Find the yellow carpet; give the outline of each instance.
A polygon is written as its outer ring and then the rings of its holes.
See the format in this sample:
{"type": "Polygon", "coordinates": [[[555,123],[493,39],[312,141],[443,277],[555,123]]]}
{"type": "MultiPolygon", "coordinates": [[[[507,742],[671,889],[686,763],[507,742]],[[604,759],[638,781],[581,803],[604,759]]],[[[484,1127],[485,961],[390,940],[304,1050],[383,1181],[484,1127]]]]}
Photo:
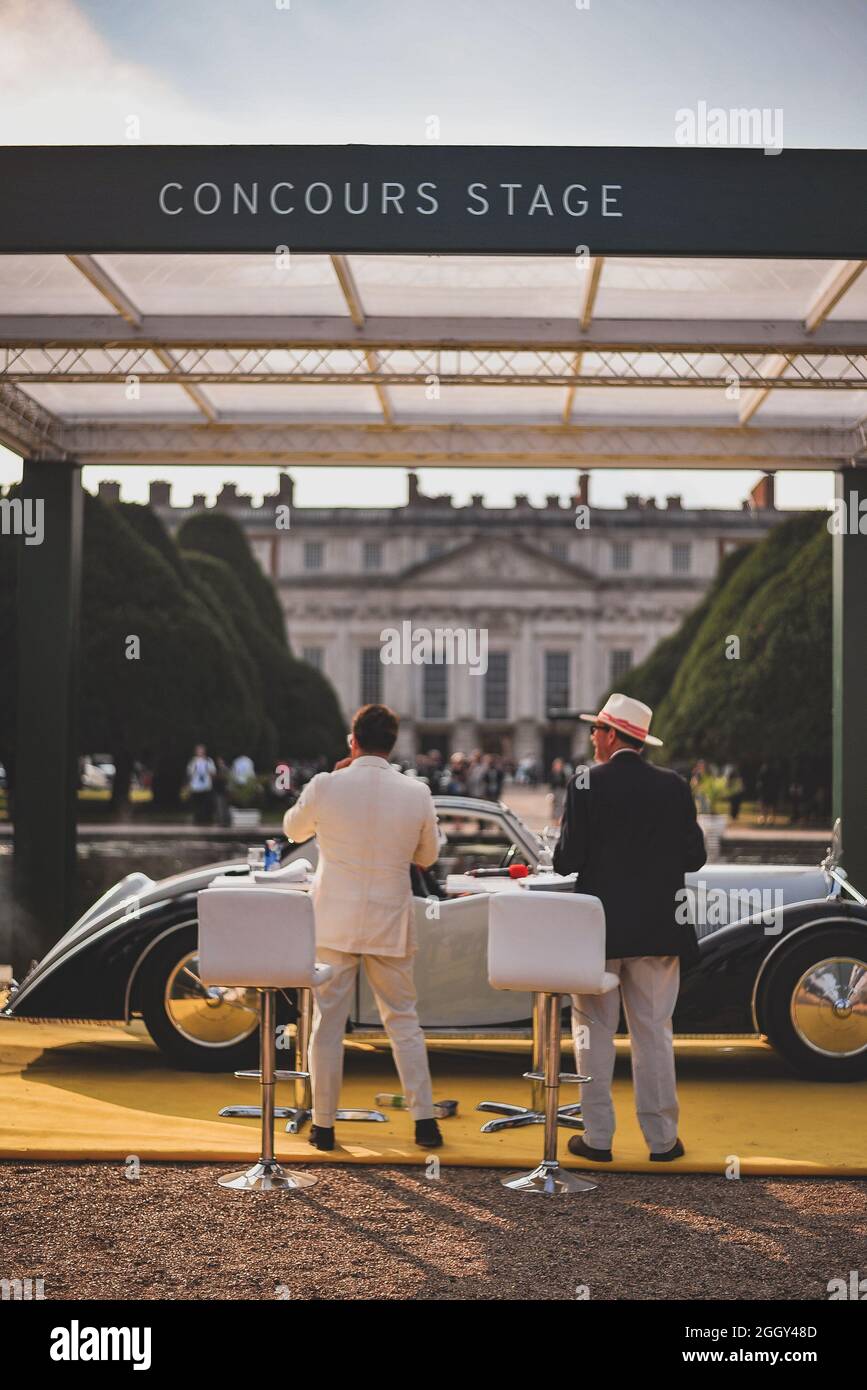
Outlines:
{"type": "MultiPolygon", "coordinates": [[[[257,1102],[256,1082],[174,1071],[148,1039],[116,1026],[0,1022],[0,1159],[124,1160],[132,1154],[144,1160],[252,1161],[258,1154],[258,1122],[218,1118],[221,1105],[257,1102]]],[[[867,1083],[832,1085],[801,1081],[790,1076],[770,1049],[754,1039],[680,1040],[677,1047],[682,1136],[688,1155],[672,1165],[651,1164],[633,1112],[626,1043],[620,1044],[614,1094],[618,1120],[614,1163],[603,1171],[694,1172],[725,1173],[736,1156],[742,1174],[866,1176],[867,1168],[867,1083]]],[[[442,1122],[446,1144],[438,1154],[441,1163],[521,1169],[533,1166],[541,1154],[542,1130],[538,1125],[487,1136],[479,1132],[485,1117],[473,1109],[480,1099],[525,1103],[529,1087],[519,1074],[529,1065],[526,1045],[510,1041],[480,1051],[480,1044],[442,1042],[431,1046],[435,1099],[459,1099],[459,1115],[442,1122]]],[[[346,1123],[337,1128],[339,1147],[331,1156],[313,1152],[304,1138],[285,1135],[283,1122],[276,1125],[278,1157],[286,1161],[424,1164],[428,1156],[412,1144],[412,1121],[405,1112],[390,1111],[388,1124],[346,1123]]],[[[371,1107],[375,1092],[399,1089],[388,1051],[368,1043],[348,1044],[343,1105],[371,1107]]],[[[561,1130],[560,1157],[570,1167],[595,1167],[572,1158],[565,1147],[570,1131],[561,1130]]],[[[291,1082],[278,1086],[278,1103],[292,1104],[291,1082]]],[[[562,1101],[578,1100],[577,1087],[563,1086],[562,1101]]]]}

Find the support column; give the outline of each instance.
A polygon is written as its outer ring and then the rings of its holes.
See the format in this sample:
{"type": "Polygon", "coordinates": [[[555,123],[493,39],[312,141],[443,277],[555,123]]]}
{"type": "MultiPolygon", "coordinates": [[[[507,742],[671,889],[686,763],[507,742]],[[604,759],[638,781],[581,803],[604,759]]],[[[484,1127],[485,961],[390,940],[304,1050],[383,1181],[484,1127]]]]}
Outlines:
{"type": "Polygon", "coordinates": [[[14,880],[16,895],[39,939],[33,941],[33,955],[40,955],[72,923],[74,899],[77,801],[78,676],[82,539],[84,507],[80,466],[71,462],[24,460],[22,496],[32,502],[35,516],[42,515],[42,538],[39,544],[19,544],[18,597],[19,685],[14,837],[14,880]]]}
{"type": "Polygon", "coordinates": [[[867,528],[867,508],[859,514],[859,504],[867,503],[867,467],[857,467],[836,473],[836,506],[847,521],[844,533],[833,535],[833,816],[843,818],[843,865],[855,886],[867,893],[867,701],[867,535],[858,529],[859,522],[867,528]]]}

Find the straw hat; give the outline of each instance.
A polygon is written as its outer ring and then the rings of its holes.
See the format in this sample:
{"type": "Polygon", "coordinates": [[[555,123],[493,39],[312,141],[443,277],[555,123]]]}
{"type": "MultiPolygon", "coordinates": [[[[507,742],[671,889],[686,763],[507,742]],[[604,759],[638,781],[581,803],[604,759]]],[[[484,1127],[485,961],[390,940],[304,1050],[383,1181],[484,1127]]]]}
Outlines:
{"type": "Polygon", "coordinates": [[[580,718],[584,721],[603,724],[652,746],[662,746],[663,741],[648,733],[653,711],[648,706],[637,700],[619,693],[611,694],[599,714],[581,713],[580,718]]]}

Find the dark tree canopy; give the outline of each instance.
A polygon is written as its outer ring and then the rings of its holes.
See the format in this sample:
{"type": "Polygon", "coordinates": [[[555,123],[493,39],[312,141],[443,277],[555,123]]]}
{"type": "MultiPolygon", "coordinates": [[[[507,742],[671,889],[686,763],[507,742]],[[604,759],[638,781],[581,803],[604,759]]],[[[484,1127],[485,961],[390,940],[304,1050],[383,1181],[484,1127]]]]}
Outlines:
{"type": "MultiPolygon", "coordinates": [[[[825,514],[805,514],[778,525],[764,540],[752,547],[713,600],[660,707],[657,725],[671,755],[682,757],[704,756],[721,760],[746,757],[741,740],[747,722],[755,726],[754,739],[763,742],[765,757],[773,756],[767,743],[777,723],[769,711],[753,703],[756,664],[765,657],[770,638],[763,610],[769,603],[774,615],[782,598],[776,581],[801,593],[806,577],[805,566],[816,557],[809,544],[819,538],[819,550],[830,543],[825,514]],[[737,649],[740,655],[735,659],[726,654],[737,649]]],[[[791,629],[772,645],[773,657],[781,663],[784,687],[788,681],[787,705],[805,698],[802,678],[793,661],[795,631],[791,629]]],[[[817,650],[809,698],[822,701],[825,721],[830,719],[830,664],[823,665],[817,650]]],[[[830,570],[824,598],[830,620],[830,570]]],[[[785,612],[788,623],[793,611],[787,606],[785,612]]]]}
{"type": "Polygon", "coordinates": [[[214,509],[196,514],[184,521],[177,535],[178,546],[181,550],[198,551],[212,556],[228,565],[258,611],[262,623],[283,647],[287,646],[285,621],[274,587],[256,562],[243,529],[234,519],[214,509]]]}

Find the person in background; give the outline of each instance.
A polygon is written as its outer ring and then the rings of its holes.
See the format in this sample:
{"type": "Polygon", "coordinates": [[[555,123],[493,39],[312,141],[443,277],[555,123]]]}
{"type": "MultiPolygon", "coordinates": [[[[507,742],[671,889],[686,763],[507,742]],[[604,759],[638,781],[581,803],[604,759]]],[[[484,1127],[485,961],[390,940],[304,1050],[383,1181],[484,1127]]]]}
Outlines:
{"type": "Polygon", "coordinates": [[[437,822],[431,791],[423,780],[397,774],[389,762],[397,737],[399,719],[390,708],[376,703],[362,707],[352,719],[351,756],[311,780],[283,820],[284,833],[295,842],[317,837],[319,858],[312,890],[316,920],[317,960],[332,967],[331,978],[316,989],[310,1051],[313,1115],[310,1143],[320,1151],[334,1149],[334,1126],[342,1080],[345,1029],[362,964],[387,1034],[415,1128],[415,1141],[421,1148],[438,1148],[443,1142],[435,1117],[425,1039],[418,1020],[413,970],[415,943],[410,869],[413,864],[427,870],[440,855],[437,822]]]}
{"type": "Polygon", "coordinates": [[[230,777],[230,770],[224,759],[218,755],[215,760],[215,772],[213,778],[213,811],[217,825],[227,827],[230,823],[228,788],[230,777]]]}
{"type": "Polygon", "coordinates": [[[727,770],[725,794],[729,804],[731,821],[737,821],[744,795],[744,783],[738,766],[734,764],[727,770]]]}
{"type": "Polygon", "coordinates": [[[204,744],[200,744],[195,747],[194,755],[187,767],[187,780],[190,792],[194,824],[210,825],[212,820],[213,802],[213,780],[216,773],[216,765],[208,755],[204,744]]]}
{"type": "Polygon", "coordinates": [[[233,779],[237,784],[242,785],[251,780],[255,775],[255,766],[253,761],[248,755],[240,754],[234,759],[231,769],[231,775],[233,779]]]}
{"type": "Polygon", "coordinates": [[[552,820],[558,823],[562,816],[566,798],[566,789],[568,785],[569,777],[564,760],[556,757],[552,762],[549,777],[551,812],[552,820]]]}

